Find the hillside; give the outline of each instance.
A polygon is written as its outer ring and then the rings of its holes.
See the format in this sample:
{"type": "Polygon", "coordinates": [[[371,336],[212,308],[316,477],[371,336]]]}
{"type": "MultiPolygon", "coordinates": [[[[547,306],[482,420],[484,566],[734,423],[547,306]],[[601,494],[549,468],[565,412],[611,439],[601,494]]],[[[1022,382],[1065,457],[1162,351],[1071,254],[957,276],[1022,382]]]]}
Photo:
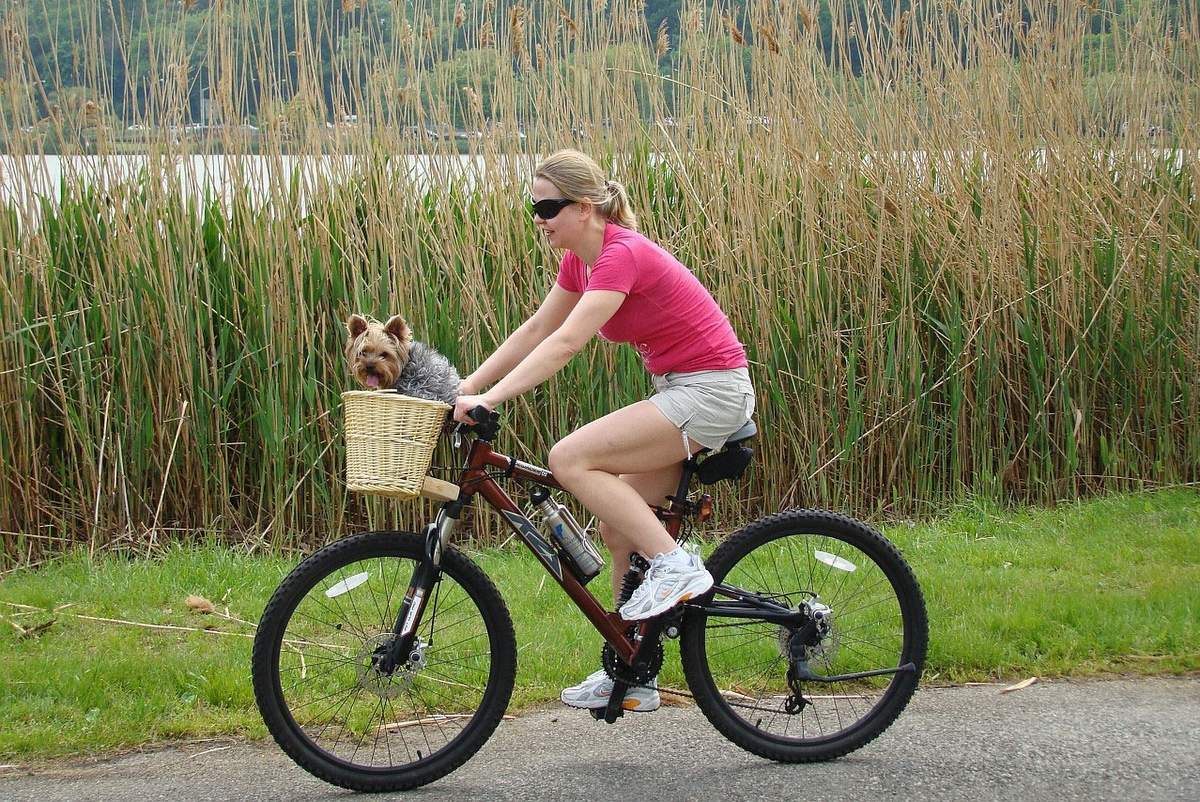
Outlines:
{"type": "MultiPolygon", "coordinates": [[[[259,5],[217,0],[116,0],[93,4],[67,0],[45,0],[7,10],[4,28],[28,40],[28,63],[0,59],[0,75],[10,90],[7,104],[26,90],[40,116],[61,105],[92,100],[104,113],[128,124],[152,111],[155,93],[168,83],[186,99],[188,121],[205,121],[213,82],[229,81],[241,99],[242,116],[249,122],[258,119],[267,84],[284,100],[304,79],[303,52],[330,109],[347,87],[373,78],[382,63],[388,70],[417,72],[443,61],[459,72],[469,69],[471,51],[497,45],[519,26],[532,43],[559,19],[573,25],[615,14],[638,13],[645,38],[658,44],[659,73],[670,76],[674,66],[682,0],[649,0],[644,3],[583,3],[434,0],[318,0],[306,3],[284,0],[259,5]],[[388,57],[404,46],[406,38],[426,41],[419,55],[400,66],[388,57]]],[[[837,53],[838,37],[830,33],[837,19],[844,27],[864,29],[867,18],[891,20],[910,13],[911,0],[825,0],[795,5],[794,18],[818,28],[818,44],[826,60],[856,73],[862,58],[854,41],[837,53]]],[[[720,13],[735,39],[744,38],[746,48],[768,35],[773,24],[754,23],[782,8],[738,0],[729,4],[699,4],[707,14],[720,13]]],[[[1100,51],[1114,16],[1131,11],[1139,0],[1118,0],[1097,7],[1084,55],[1100,51]]],[[[918,7],[909,31],[920,31],[923,21],[918,7]]],[[[1178,13],[1180,0],[1166,0],[1167,14],[1178,13]]],[[[492,105],[485,85],[481,102],[486,110],[492,105]]],[[[462,111],[454,107],[449,112],[456,121],[462,111]]],[[[1092,58],[1099,70],[1104,60],[1092,58]]]]}

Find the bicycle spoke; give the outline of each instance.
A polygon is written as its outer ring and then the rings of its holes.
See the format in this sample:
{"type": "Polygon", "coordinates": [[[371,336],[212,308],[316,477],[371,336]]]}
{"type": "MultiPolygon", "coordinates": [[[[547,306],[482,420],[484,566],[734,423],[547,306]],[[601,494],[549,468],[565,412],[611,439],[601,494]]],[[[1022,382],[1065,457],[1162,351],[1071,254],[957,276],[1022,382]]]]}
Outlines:
{"type": "Polygon", "coordinates": [[[367,561],[345,564],[318,583],[297,603],[282,640],[303,645],[282,650],[278,672],[289,679],[280,686],[291,714],[311,723],[303,730],[314,747],[356,765],[371,767],[426,761],[453,742],[484,698],[492,659],[488,633],[476,602],[451,576],[444,574],[426,610],[413,648],[424,656],[419,665],[400,664],[389,677],[378,673],[372,662],[391,641],[391,631],[399,603],[418,564],[415,560],[376,556],[367,561]]]}
{"type": "Polygon", "coordinates": [[[750,619],[729,620],[714,612],[704,616],[705,657],[708,672],[732,713],[755,730],[786,742],[800,742],[846,732],[867,718],[895,681],[895,675],[881,675],[850,682],[827,683],[810,681],[801,683],[803,696],[795,713],[786,712],[784,703],[794,695],[787,682],[790,654],[805,654],[810,671],[827,676],[890,668],[899,665],[904,642],[903,618],[892,582],[873,558],[850,542],[821,533],[783,533],[743,552],[717,579],[726,585],[800,611],[805,603],[828,606],[830,629],[797,651],[790,638],[797,636],[785,625],[750,619]]]}

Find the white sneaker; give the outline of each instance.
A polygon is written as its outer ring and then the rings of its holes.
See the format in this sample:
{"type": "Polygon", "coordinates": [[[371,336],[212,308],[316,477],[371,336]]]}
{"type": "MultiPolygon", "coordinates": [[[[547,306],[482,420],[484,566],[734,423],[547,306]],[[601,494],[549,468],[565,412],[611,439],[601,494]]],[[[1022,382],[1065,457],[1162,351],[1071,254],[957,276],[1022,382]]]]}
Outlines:
{"type": "Polygon", "coordinates": [[[661,554],[652,559],[644,580],[636,589],[627,603],[620,608],[620,614],[624,620],[631,621],[643,620],[660,615],[679,603],[704,593],[713,586],[713,577],[704,567],[699,555],[681,552],[683,556],[661,554]]]}
{"type": "MultiPolygon", "coordinates": [[[[559,697],[563,703],[574,708],[587,709],[606,708],[613,689],[613,682],[603,669],[590,675],[580,684],[564,689],[559,697]]],[[[658,709],[661,703],[660,696],[657,690],[657,682],[654,678],[648,684],[651,688],[634,687],[627,690],[622,706],[624,710],[632,712],[651,712],[658,709]]]]}

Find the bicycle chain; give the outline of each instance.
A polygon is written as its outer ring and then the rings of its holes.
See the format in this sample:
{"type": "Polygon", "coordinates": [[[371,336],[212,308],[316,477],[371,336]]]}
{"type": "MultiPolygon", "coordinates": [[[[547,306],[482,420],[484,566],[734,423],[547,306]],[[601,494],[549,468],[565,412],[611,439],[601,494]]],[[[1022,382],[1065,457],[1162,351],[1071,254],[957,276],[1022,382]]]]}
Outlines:
{"type": "MultiPolygon", "coordinates": [[[[735,702],[725,698],[724,700],[725,704],[731,707],[760,711],[769,710],[761,706],[735,702]]],[[[685,697],[694,700],[696,699],[695,695],[688,692],[675,689],[665,691],[674,696],[685,697]]],[[[659,691],[664,690],[653,686],[637,684],[628,684],[627,691],[635,688],[659,691]]],[[[802,708],[796,712],[802,712],[802,708]]]]}
{"type": "MultiPolygon", "coordinates": [[[[657,645],[657,651],[654,657],[646,667],[634,677],[645,676],[642,682],[625,683],[627,690],[640,689],[659,691],[662,689],[644,683],[657,676],[661,667],[664,656],[661,638],[657,645]]],[[[629,668],[617,656],[611,646],[606,643],[602,648],[602,666],[609,678],[615,681],[621,679],[616,674],[617,670],[629,668]],[[610,667],[610,659],[614,665],[610,667]]],[[[731,707],[760,711],[764,710],[763,706],[734,702],[725,697],[724,702],[731,707]]],[[[681,690],[672,689],[667,692],[675,696],[685,697],[694,700],[696,695],[681,690]]],[[[802,712],[804,706],[802,702],[796,712],[802,712]]],[[[805,703],[804,697],[799,696],[805,703]]],[[[793,703],[788,702],[784,705],[793,703]]]]}

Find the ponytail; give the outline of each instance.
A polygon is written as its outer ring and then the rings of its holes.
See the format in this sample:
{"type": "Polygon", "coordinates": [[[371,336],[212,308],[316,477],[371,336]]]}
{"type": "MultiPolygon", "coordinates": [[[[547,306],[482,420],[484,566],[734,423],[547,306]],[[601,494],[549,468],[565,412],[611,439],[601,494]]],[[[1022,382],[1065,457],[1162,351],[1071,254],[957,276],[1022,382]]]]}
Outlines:
{"type": "Polygon", "coordinates": [[[610,221],[622,227],[633,230],[637,230],[638,224],[637,218],[631,207],[626,190],[619,182],[612,180],[607,180],[604,185],[608,199],[598,206],[601,214],[610,221]]]}

